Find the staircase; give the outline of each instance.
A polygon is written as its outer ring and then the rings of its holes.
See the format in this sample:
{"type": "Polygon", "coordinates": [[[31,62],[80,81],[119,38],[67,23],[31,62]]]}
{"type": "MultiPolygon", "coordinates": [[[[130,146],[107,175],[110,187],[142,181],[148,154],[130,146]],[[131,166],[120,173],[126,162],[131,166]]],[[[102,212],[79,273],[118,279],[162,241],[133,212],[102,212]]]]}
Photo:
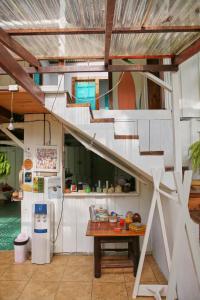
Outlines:
{"type": "MultiPolygon", "coordinates": [[[[55,115],[63,124],[67,131],[71,134],[87,148],[119,167],[142,182],[146,183],[153,180],[151,175],[152,169],[159,168],[163,168],[164,175],[162,181],[162,186],[171,190],[175,190],[173,176],[172,172],[164,172],[165,171],[163,151],[140,151],[140,136],[137,134],[128,134],[122,130],[120,133],[116,132],[115,124],[115,120],[112,116],[104,117],[94,117],[95,112],[91,111],[89,104],[66,104],[66,93],[61,93],[56,96],[50,94],[46,94],[45,99],[45,106],[49,112],[55,115]]],[[[106,114],[110,114],[108,110],[106,114]]]]}

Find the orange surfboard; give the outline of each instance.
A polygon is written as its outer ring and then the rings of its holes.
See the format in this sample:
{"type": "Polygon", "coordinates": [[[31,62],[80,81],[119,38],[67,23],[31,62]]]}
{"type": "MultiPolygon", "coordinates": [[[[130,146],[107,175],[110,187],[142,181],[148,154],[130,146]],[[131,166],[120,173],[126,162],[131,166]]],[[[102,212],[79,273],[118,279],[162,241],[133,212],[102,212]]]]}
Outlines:
{"type": "Polygon", "coordinates": [[[123,76],[122,80],[118,86],[118,109],[121,110],[126,110],[136,109],[136,97],[135,84],[132,76],[130,72],[125,72],[123,76]]]}

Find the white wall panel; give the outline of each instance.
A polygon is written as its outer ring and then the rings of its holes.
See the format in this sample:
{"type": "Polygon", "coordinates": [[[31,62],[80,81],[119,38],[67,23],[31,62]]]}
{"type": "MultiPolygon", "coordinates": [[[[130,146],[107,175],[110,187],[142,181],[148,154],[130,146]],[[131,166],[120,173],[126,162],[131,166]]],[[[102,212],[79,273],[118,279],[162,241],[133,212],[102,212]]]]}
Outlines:
{"type": "MultiPolygon", "coordinates": [[[[121,215],[125,216],[126,212],[131,210],[131,211],[140,213],[142,217],[142,221],[145,223],[147,222],[148,212],[149,210],[152,191],[151,185],[141,185],[140,191],[139,195],[122,194],[122,196],[115,196],[109,195],[96,196],[91,194],[85,195],[80,195],[74,194],[65,195],[64,205],[63,224],[63,252],[93,252],[93,238],[86,237],[86,233],[89,216],[89,206],[93,204],[97,207],[107,208],[109,212],[114,211],[121,215]]],[[[107,247],[116,248],[124,246],[121,244],[110,244],[105,246],[107,247]]],[[[149,242],[148,251],[151,251],[151,242],[149,242]]]]}
{"type": "MultiPolygon", "coordinates": [[[[37,173],[35,169],[35,159],[36,147],[44,145],[44,140],[48,145],[49,139],[49,132],[47,122],[45,126],[46,128],[45,130],[46,134],[44,139],[44,114],[33,114],[31,115],[25,115],[24,143],[26,151],[24,153],[24,159],[29,158],[33,161],[33,167],[30,171],[32,172],[32,176],[41,175],[42,177],[43,172],[37,173]]],[[[31,230],[32,208],[32,203],[38,201],[45,200],[43,194],[29,192],[25,192],[21,207],[22,222],[21,223],[22,227],[22,231],[26,231],[31,237],[31,230]]],[[[63,171],[62,167],[63,139],[63,135],[62,124],[50,115],[46,115],[46,120],[49,120],[51,127],[51,145],[55,145],[58,146],[59,156],[60,161],[59,162],[60,169],[57,175],[62,177],[62,173],[63,171]]],[[[62,251],[62,226],[60,226],[59,234],[57,241],[55,245],[55,251],[58,252],[62,251]]],[[[57,222],[60,215],[61,207],[61,200],[57,206],[57,222]]],[[[57,226],[55,229],[55,234],[56,232],[57,226]]]]}
{"type": "Polygon", "coordinates": [[[181,88],[181,100],[182,116],[185,117],[200,117],[200,54],[196,54],[196,55],[187,60],[182,64],[180,66],[179,74],[180,78],[181,88]]]}
{"type": "Polygon", "coordinates": [[[161,148],[161,120],[150,120],[150,151],[155,151],[164,150],[162,149],[161,148]]]}
{"type": "Polygon", "coordinates": [[[150,121],[148,120],[138,120],[138,131],[140,146],[140,151],[149,151],[150,149],[149,133],[150,127],[150,121]]]}
{"type": "Polygon", "coordinates": [[[74,200],[67,196],[66,196],[64,201],[63,220],[63,247],[62,251],[65,252],[76,252],[77,250],[77,218],[76,201],[72,201],[74,200]]]}
{"type": "Polygon", "coordinates": [[[89,211],[89,206],[96,203],[95,202],[94,199],[89,199],[91,198],[84,197],[82,200],[82,198],[74,200],[76,201],[77,219],[77,252],[92,252],[93,248],[93,239],[90,239],[92,238],[86,236],[86,232],[88,223],[89,218],[90,220],[89,211]]]}
{"type": "Polygon", "coordinates": [[[163,120],[160,124],[160,138],[161,150],[165,151],[164,152],[164,156],[165,166],[172,166],[174,162],[173,159],[173,144],[172,125],[172,121],[170,120],[163,120]]]}

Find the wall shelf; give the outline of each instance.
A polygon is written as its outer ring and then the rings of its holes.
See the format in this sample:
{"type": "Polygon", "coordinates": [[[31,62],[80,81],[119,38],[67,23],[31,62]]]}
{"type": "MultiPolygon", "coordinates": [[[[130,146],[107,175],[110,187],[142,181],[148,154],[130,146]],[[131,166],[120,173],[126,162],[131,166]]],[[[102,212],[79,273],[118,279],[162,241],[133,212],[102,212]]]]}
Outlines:
{"type": "Polygon", "coordinates": [[[89,193],[85,193],[74,192],[70,193],[64,193],[64,196],[69,198],[76,197],[78,198],[83,197],[114,197],[134,197],[140,195],[136,192],[122,193],[95,193],[93,192],[89,193]]]}

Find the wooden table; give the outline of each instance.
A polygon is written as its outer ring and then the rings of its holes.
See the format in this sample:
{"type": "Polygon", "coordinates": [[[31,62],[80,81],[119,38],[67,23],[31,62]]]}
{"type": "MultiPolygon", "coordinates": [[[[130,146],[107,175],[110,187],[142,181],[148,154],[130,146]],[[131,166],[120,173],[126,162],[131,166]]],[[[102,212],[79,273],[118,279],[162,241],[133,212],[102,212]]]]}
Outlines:
{"type": "Polygon", "coordinates": [[[139,237],[144,235],[145,231],[141,232],[137,232],[125,230],[123,226],[121,231],[117,232],[113,229],[121,226],[115,223],[103,222],[93,222],[89,221],[87,229],[86,236],[94,236],[94,274],[96,278],[101,277],[101,257],[102,251],[101,244],[106,243],[119,243],[124,242],[128,243],[128,251],[129,257],[132,257],[133,263],[133,272],[134,276],[136,276],[139,260],[140,254],[139,241],[139,237]]]}

